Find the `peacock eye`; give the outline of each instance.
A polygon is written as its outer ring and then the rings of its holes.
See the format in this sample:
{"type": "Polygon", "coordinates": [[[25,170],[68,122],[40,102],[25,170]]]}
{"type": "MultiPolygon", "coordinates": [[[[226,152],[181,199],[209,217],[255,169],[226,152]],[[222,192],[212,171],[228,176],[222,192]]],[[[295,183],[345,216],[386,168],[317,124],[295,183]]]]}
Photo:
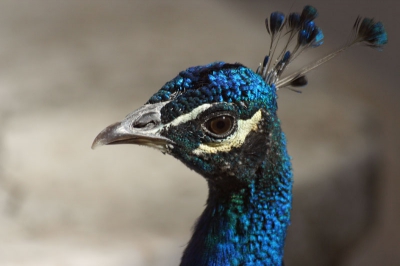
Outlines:
{"type": "Polygon", "coordinates": [[[219,138],[223,138],[231,134],[233,131],[236,125],[236,121],[235,120],[232,116],[224,114],[219,114],[221,115],[218,115],[208,119],[203,125],[203,129],[205,129],[206,133],[207,133],[213,137],[219,138]]]}

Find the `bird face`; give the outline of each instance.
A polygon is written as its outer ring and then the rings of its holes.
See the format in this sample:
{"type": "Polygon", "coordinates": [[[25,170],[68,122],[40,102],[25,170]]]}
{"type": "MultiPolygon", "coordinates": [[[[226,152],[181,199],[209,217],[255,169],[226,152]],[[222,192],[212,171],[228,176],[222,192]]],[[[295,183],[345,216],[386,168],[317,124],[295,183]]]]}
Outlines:
{"type": "Polygon", "coordinates": [[[167,83],[143,106],[130,114],[123,121],[111,125],[102,131],[95,139],[93,147],[108,144],[137,144],[153,147],[174,156],[192,169],[196,171],[212,182],[224,184],[229,180],[229,184],[246,182],[246,178],[255,176],[251,171],[256,171],[260,167],[265,167],[266,157],[270,148],[271,136],[276,133],[274,129],[279,128],[279,123],[276,117],[276,98],[275,89],[265,83],[261,76],[249,69],[239,64],[227,64],[220,61],[209,65],[189,68],[167,83]]]}

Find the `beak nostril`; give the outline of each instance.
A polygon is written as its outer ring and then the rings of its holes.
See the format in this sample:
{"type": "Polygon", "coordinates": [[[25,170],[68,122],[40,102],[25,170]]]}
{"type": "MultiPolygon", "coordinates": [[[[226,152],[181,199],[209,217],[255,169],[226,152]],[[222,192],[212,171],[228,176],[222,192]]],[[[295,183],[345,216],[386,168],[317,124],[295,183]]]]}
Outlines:
{"type": "Polygon", "coordinates": [[[151,129],[155,127],[159,124],[160,124],[160,113],[158,112],[150,111],[140,112],[136,119],[135,118],[131,124],[131,128],[134,129],[151,129]]]}
{"type": "Polygon", "coordinates": [[[151,121],[146,123],[139,121],[138,120],[136,124],[135,122],[132,126],[134,128],[151,128],[155,126],[156,125],[155,121],[151,121]]]}

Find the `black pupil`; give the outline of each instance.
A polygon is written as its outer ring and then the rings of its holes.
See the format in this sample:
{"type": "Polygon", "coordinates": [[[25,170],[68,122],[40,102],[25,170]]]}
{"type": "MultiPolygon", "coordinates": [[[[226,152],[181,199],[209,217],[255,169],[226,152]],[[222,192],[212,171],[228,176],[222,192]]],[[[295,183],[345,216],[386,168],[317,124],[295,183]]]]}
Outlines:
{"type": "Polygon", "coordinates": [[[224,129],[225,125],[226,125],[225,122],[220,120],[221,121],[217,121],[216,123],[216,127],[220,130],[224,129]]]}
{"type": "Polygon", "coordinates": [[[226,133],[231,130],[232,126],[232,118],[230,117],[224,116],[220,116],[210,120],[208,124],[208,130],[213,133],[219,135],[225,134],[226,133]]]}

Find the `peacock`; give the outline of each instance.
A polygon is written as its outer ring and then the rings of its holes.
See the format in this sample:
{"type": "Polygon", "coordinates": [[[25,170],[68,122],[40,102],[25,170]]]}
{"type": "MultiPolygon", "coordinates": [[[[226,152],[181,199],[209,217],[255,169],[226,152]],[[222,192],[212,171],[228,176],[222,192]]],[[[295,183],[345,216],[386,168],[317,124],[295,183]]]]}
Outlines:
{"type": "Polygon", "coordinates": [[[267,56],[255,71],[239,63],[214,62],[206,65],[191,67],[179,73],[175,78],[168,82],[141,107],[128,115],[120,122],[112,124],[99,133],[93,143],[92,148],[103,145],[118,144],[136,144],[152,147],[173,156],[204,177],[208,184],[209,192],[205,208],[194,227],[193,234],[181,258],[180,266],[274,265],[283,265],[283,253],[287,228],[290,222],[293,177],[290,158],[286,146],[286,139],[277,116],[277,89],[286,88],[299,92],[301,87],[307,84],[306,73],[350,47],[359,44],[381,49],[387,42],[387,35],[382,23],[369,18],[357,17],[349,42],[338,50],[283,78],[282,74],[290,63],[306,50],[320,46],[324,40],[323,31],[314,23],[318,13],[313,6],[305,6],[301,13],[292,12],[286,17],[282,12],[274,12],[264,21],[271,40],[267,56]]]}

